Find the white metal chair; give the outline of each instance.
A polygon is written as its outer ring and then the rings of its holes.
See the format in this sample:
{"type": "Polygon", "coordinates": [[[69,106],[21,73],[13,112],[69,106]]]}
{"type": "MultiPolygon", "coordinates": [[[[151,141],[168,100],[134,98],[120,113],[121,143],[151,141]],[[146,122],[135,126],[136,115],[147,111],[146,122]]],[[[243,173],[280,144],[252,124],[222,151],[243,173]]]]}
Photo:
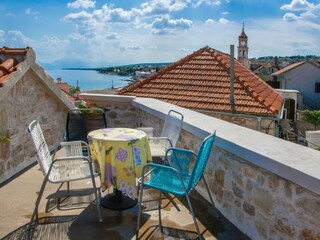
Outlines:
{"type": "Polygon", "coordinates": [[[73,191],[69,189],[69,182],[78,180],[91,178],[93,187],[86,191],[87,194],[95,194],[96,202],[98,213],[99,221],[102,222],[102,218],[100,206],[100,188],[97,187],[94,178],[100,174],[94,173],[93,165],[91,159],[88,144],[82,141],[66,142],[60,143],[61,151],[65,152],[63,157],[56,157],[56,149],[51,157],[51,155],[39,123],[35,120],[29,124],[28,129],[32,136],[33,141],[35,145],[38,157],[38,162],[45,177],[36,201],[34,211],[30,221],[30,227],[34,220],[35,219],[38,223],[38,207],[45,188],[48,181],[51,183],[61,183],[59,184],[68,183],[67,190],[63,191],[58,189],[60,197],[67,197],[76,195],[81,191],[73,191]],[[87,148],[89,154],[87,157],[83,156],[82,151],[83,147],[87,148]]]}
{"type": "Polygon", "coordinates": [[[182,114],[174,110],[170,110],[167,115],[165,119],[164,125],[162,131],[162,133],[160,137],[153,137],[153,133],[150,132],[150,128],[139,128],[144,131],[145,131],[148,137],[151,153],[152,157],[159,157],[163,159],[167,150],[168,149],[176,146],[177,143],[179,139],[181,130],[182,128],[183,118],[184,118],[182,114]]]}

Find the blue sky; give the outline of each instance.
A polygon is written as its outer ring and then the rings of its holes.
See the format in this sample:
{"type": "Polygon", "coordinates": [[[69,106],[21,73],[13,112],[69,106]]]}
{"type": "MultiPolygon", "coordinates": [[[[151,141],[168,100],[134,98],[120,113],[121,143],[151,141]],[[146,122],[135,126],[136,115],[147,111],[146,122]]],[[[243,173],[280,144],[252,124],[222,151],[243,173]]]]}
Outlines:
{"type": "Polygon", "coordinates": [[[220,51],[229,52],[230,44],[238,45],[237,39],[242,27],[242,22],[245,22],[245,31],[249,39],[249,57],[297,55],[320,55],[320,0],[120,0],[106,1],[78,0],[74,1],[30,0],[0,0],[0,46],[21,47],[32,46],[36,53],[37,61],[41,64],[50,64],[55,67],[78,67],[88,66],[88,67],[147,62],[170,62],[175,61],[207,45],[220,51]]]}

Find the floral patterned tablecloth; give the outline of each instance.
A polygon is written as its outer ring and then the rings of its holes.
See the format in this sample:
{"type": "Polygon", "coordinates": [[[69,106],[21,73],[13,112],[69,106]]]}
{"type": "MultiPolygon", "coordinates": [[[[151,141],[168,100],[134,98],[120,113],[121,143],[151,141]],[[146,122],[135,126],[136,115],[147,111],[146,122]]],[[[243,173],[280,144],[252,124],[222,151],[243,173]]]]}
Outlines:
{"type": "Polygon", "coordinates": [[[136,197],[136,178],[141,176],[143,166],[149,161],[151,161],[151,154],[150,149],[146,135],[143,131],[129,128],[108,128],[91,131],[88,135],[88,138],[90,149],[93,159],[98,161],[100,166],[102,186],[108,188],[112,186],[123,192],[128,194],[133,197],[136,197]]]}

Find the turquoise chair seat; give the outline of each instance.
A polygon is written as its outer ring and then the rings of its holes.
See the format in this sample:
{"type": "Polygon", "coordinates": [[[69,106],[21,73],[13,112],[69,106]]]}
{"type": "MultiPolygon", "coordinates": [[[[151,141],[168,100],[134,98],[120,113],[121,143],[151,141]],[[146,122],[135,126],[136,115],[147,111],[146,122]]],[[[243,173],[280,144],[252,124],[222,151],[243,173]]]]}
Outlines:
{"type": "Polygon", "coordinates": [[[185,194],[185,190],[188,186],[191,175],[192,174],[180,174],[175,168],[168,166],[153,164],[152,163],[148,164],[152,169],[152,177],[144,183],[144,186],[147,187],[156,189],[162,192],[170,193],[179,196],[184,196],[185,194]],[[182,179],[183,184],[182,186],[181,181],[182,179]]]}
{"type": "MultiPolygon", "coordinates": [[[[136,239],[139,239],[140,220],[142,209],[142,199],[143,191],[145,187],[158,190],[160,191],[160,199],[162,192],[172,194],[180,197],[185,196],[187,199],[188,205],[194,221],[195,226],[199,239],[202,239],[202,237],[194,214],[189,196],[189,194],[197,185],[202,178],[203,180],[212,204],[213,202],[208,186],[203,174],[209,158],[215,138],[215,132],[206,138],[205,138],[197,154],[189,150],[176,148],[167,149],[165,156],[165,165],[150,163],[143,167],[142,175],[138,182],[141,184],[141,189],[139,197],[139,203],[140,203],[138,215],[137,230],[136,239]]],[[[159,209],[159,221],[161,227],[161,201],[159,199],[158,211],[159,209]]]]}

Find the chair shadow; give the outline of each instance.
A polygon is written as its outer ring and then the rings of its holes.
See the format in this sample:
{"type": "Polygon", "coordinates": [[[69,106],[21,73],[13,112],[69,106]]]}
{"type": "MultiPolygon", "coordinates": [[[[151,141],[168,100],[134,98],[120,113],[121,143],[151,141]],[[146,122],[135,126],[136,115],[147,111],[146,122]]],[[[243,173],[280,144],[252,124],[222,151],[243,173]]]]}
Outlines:
{"type": "Polygon", "coordinates": [[[66,239],[65,234],[70,226],[77,216],[71,215],[69,216],[64,216],[44,217],[40,218],[38,223],[33,222],[32,226],[33,227],[29,228],[29,223],[26,224],[17,229],[5,236],[2,240],[13,240],[19,239],[23,240],[40,239],[66,239]]]}

